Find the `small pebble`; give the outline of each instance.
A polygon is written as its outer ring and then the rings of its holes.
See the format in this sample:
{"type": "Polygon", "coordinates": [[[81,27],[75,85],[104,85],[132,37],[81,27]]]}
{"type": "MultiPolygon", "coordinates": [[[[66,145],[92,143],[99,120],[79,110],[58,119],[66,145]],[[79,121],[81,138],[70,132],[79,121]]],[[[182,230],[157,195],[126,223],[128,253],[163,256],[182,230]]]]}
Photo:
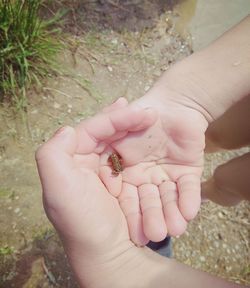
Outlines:
{"type": "Polygon", "coordinates": [[[227,246],[224,242],[222,245],[223,249],[226,249],[227,247],[227,246]]]}
{"type": "Polygon", "coordinates": [[[118,43],[118,41],[115,37],[115,39],[112,39],[111,43],[115,45],[119,44],[118,43]]]}
{"type": "Polygon", "coordinates": [[[108,71],[111,72],[113,71],[113,68],[111,66],[107,66],[108,71]]]}
{"type": "Polygon", "coordinates": [[[56,102],[54,102],[53,107],[56,109],[60,108],[60,104],[56,102]]]}
{"type": "Polygon", "coordinates": [[[16,214],[20,212],[20,208],[16,208],[14,211],[15,214],[16,212],[16,214]]]}
{"type": "Polygon", "coordinates": [[[224,213],[220,212],[219,211],[218,216],[220,219],[224,218],[223,215],[223,214],[224,213]]]}
{"type": "Polygon", "coordinates": [[[206,258],[204,256],[200,256],[200,260],[201,262],[205,262],[206,258]]]}
{"type": "Polygon", "coordinates": [[[220,246],[218,241],[215,241],[214,244],[215,247],[218,248],[220,247],[218,246],[220,246]]]}

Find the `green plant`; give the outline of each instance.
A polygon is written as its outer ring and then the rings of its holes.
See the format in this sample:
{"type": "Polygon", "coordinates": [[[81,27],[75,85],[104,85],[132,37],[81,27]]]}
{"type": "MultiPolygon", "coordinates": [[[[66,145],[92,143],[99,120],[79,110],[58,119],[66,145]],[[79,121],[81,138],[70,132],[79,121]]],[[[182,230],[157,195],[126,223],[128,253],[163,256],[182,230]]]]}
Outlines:
{"type": "Polygon", "coordinates": [[[5,189],[5,188],[0,187],[0,200],[2,198],[6,198],[11,197],[11,196],[13,193],[13,191],[5,189]]]}
{"type": "Polygon", "coordinates": [[[12,247],[10,247],[6,245],[7,246],[0,247],[0,255],[9,255],[13,254],[14,250],[14,248],[12,247]]]}
{"type": "Polygon", "coordinates": [[[33,83],[40,84],[40,79],[51,73],[57,71],[55,56],[61,48],[61,44],[58,40],[59,29],[54,28],[54,24],[61,19],[62,13],[58,13],[50,19],[43,20],[39,15],[39,11],[42,4],[42,0],[0,0],[0,100],[9,99],[16,104],[18,108],[24,108],[26,104],[26,89],[33,83]]]}

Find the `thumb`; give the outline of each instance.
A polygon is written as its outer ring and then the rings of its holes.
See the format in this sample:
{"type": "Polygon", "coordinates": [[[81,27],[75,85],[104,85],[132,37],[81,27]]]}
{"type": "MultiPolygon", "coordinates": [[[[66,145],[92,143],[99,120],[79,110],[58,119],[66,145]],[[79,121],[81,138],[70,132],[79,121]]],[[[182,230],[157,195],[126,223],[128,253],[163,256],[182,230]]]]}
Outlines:
{"type": "Polygon", "coordinates": [[[44,144],[44,148],[54,149],[58,151],[58,152],[62,152],[71,155],[73,155],[75,151],[76,145],[76,140],[75,129],[69,126],[64,126],[57,130],[51,138],[44,144]]]}
{"type": "Polygon", "coordinates": [[[73,167],[73,157],[76,147],[76,135],[75,130],[71,127],[66,126],[66,127],[61,128],[55,133],[53,137],[40,147],[37,151],[35,155],[39,174],[44,193],[52,193],[49,191],[59,191],[67,181],[71,171],[73,167]]]}

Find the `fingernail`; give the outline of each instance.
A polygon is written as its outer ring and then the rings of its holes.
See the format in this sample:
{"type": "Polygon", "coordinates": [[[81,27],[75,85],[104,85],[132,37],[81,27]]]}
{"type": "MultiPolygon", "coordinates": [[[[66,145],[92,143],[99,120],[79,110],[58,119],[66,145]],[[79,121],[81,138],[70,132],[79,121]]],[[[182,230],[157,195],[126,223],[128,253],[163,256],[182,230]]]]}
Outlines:
{"type": "Polygon", "coordinates": [[[117,99],[116,99],[111,103],[112,105],[120,101],[121,97],[117,99]]]}
{"type": "Polygon", "coordinates": [[[137,248],[141,248],[145,246],[145,245],[137,243],[135,243],[135,245],[137,248]]]}
{"type": "Polygon", "coordinates": [[[69,130],[71,127],[67,126],[64,126],[60,128],[55,132],[54,136],[61,136],[67,134],[69,130]]]}

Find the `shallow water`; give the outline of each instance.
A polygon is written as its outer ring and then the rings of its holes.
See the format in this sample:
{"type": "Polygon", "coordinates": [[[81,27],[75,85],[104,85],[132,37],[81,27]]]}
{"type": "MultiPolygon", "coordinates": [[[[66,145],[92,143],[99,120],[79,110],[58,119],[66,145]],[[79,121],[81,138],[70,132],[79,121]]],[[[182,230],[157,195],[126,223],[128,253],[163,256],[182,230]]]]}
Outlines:
{"type": "Polygon", "coordinates": [[[186,1],[180,1],[180,3],[175,6],[175,11],[180,15],[179,22],[177,25],[177,29],[182,33],[189,31],[192,37],[192,43],[194,51],[206,46],[218,37],[245,17],[250,13],[250,0],[219,0],[221,1],[213,0],[188,0],[186,1]]]}

